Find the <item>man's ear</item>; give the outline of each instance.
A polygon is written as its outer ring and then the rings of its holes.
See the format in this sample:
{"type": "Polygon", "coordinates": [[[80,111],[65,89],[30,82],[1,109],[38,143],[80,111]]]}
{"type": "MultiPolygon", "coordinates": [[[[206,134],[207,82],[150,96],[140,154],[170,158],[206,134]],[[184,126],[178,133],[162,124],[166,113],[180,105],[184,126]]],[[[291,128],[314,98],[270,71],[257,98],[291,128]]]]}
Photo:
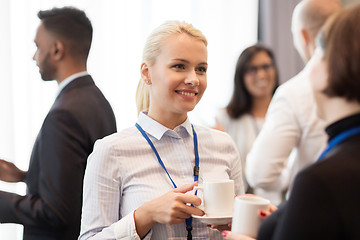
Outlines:
{"type": "Polygon", "coordinates": [[[302,41],[306,47],[307,46],[308,46],[311,39],[310,40],[310,36],[307,30],[305,29],[301,29],[301,37],[302,41]]]}
{"type": "Polygon", "coordinates": [[[54,42],[53,51],[52,49],[52,54],[55,60],[60,60],[64,57],[65,49],[63,42],[57,40],[54,42]]]}
{"type": "Polygon", "coordinates": [[[141,75],[141,77],[144,82],[148,85],[151,85],[151,79],[149,71],[148,64],[145,62],[144,61],[141,65],[141,71],[140,69],[141,75]]]}
{"type": "Polygon", "coordinates": [[[302,41],[304,45],[303,45],[306,52],[307,53],[305,53],[308,59],[306,60],[309,60],[314,53],[316,48],[315,37],[311,35],[312,34],[308,31],[304,29],[301,30],[301,35],[302,41]]]}

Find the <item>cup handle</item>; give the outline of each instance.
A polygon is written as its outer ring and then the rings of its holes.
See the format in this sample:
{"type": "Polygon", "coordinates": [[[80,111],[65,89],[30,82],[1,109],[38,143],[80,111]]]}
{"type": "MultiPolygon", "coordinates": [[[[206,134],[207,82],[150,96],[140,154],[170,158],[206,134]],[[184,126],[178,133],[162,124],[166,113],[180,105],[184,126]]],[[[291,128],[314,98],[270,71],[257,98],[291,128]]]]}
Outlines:
{"type": "MultiPolygon", "coordinates": [[[[200,200],[202,201],[201,205],[197,206],[193,206],[203,211],[205,211],[204,204],[204,203],[203,199],[200,200]]],[[[203,190],[203,187],[199,186],[195,186],[193,190],[196,192],[197,190],[198,192],[198,190],[203,192],[204,188],[203,190]]]]}

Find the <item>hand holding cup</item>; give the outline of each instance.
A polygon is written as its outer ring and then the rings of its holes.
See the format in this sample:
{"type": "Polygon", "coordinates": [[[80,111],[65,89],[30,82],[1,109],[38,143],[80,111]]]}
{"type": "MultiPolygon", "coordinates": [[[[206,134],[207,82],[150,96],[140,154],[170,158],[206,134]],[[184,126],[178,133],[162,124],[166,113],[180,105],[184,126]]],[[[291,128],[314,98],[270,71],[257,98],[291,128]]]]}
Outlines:
{"type": "Polygon", "coordinates": [[[263,219],[259,216],[260,211],[264,211],[262,215],[266,215],[266,211],[271,211],[270,207],[271,205],[269,200],[260,197],[243,195],[244,196],[239,196],[235,198],[233,219],[232,222],[232,226],[231,230],[233,233],[246,235],[255,238],[257,237],[257,233],[263,219]]]}

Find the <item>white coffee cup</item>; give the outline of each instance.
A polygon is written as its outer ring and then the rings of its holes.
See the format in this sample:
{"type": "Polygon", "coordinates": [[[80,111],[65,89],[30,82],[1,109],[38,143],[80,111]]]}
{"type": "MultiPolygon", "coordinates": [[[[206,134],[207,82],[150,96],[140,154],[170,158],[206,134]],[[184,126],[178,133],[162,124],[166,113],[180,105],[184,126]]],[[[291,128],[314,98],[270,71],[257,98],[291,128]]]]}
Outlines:
{"type": "Polygon", "coordinates": [[[232,216],[233,211],[234,199],[234,181],[227,179],[208,179],[203,182],[202,186],[197,186],[193,189],[203,191],[202,204],[198,207],[204,211],[207,217],[217,217],[232,216]]]}
{"type": "Polygon", "coordinates": [[[268,211],[270,206],[270,201],[266,199],[259,197],[242,195],[244,196],[239,196],[235,198],[234,206],[234,210],[233,214],[231,231],[235,233],[242,234],[255,238],[257,237],[257,234],[262,221],[259,214],[260,210],[268,211]]]}

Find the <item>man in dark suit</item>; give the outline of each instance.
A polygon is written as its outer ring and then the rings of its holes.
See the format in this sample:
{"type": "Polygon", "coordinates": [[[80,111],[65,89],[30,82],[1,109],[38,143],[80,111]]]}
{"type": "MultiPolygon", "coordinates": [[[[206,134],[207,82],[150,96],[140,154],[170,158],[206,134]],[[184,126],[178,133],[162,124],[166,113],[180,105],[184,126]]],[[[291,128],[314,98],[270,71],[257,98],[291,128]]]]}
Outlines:
{"type": "Polygon", "coordinates": [[[44,121],[33,148],[28,172],[21,171],[13,164],[4,160],[0,160],[0,180],[11,182],[24,181],[27,185],[27,194],[23,196],[7,192],[0,191],[0,223],[18,223],[24,225],[24,239],[28,240],[37,239],[64,239],[68,240],[77,239],[80,227],[83,179],[88,155],[92,152],[95,141],[116,131],[115,117],[111,107],[86,70],[86,63],[92,40],[92,25],[84,12],[74,8],[65,7],[39,12],[38,16],[41,20],[35,39],[37,50],[33,58],[36,62],[43,80],[56,80],[59,85],[59,94],[44,121]]]}

